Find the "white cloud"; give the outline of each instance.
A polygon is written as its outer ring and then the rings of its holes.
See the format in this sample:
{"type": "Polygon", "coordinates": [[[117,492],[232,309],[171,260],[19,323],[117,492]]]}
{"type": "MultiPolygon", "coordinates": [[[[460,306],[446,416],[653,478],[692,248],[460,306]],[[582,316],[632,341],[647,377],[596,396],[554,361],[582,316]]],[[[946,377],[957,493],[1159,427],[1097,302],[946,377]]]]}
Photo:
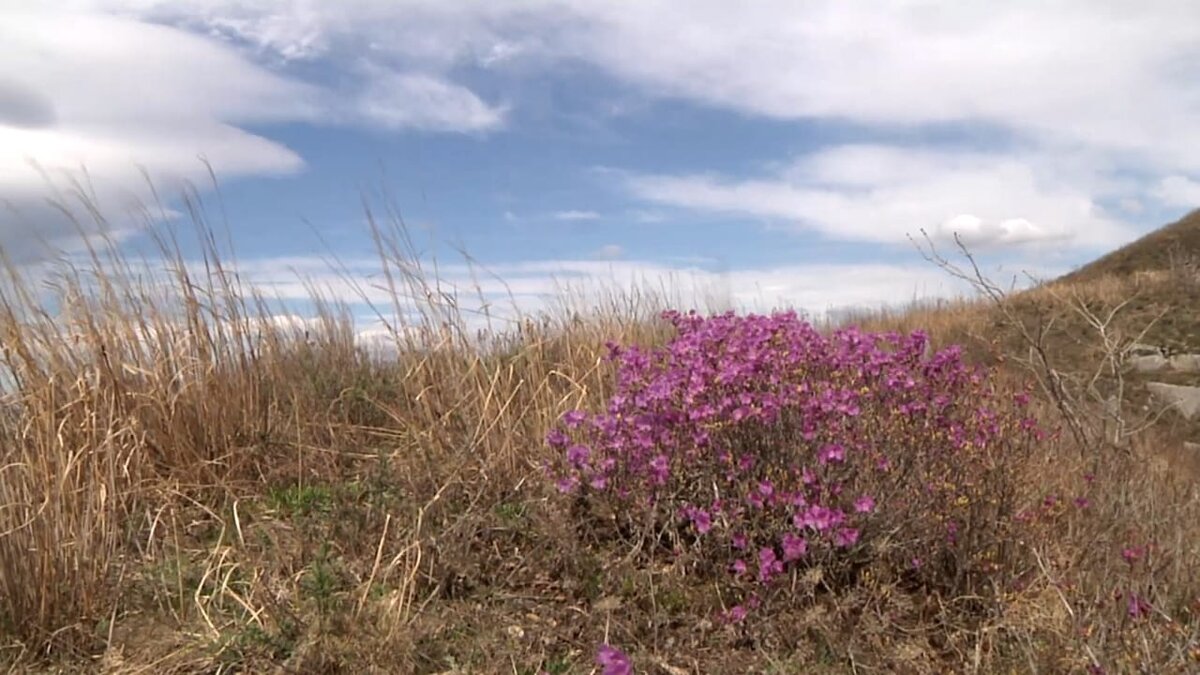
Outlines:
{"type": "Polygon", "coordinates": [[[489,104],[468,88],[451,80],[448,73],[470,52],[472,64],[483,66],[500,65],[519,56],[524,50],[522,41],[498,38],[487,26],[489,15],[518,11],[515,5],[491,10],[484,6],[458,8],[433,2],[354,0],[333,3],[298,0],[76,0],[77,4],[186,28],[221,39],[257,59],[288,65],[298,62],[316,62],[332,67],[341,83],[331,92],[329,104],[337,118],[373,123],[388,128],[407,128],[431,131],[482,132],[502,127],[508,106],[489,104]]]}
{"type": "Polygon", "coordinates": [[[1200,208],[1200,182],[1182,175],[1171,175],[1161,180],[1153,191],[1154,196],[1165,204],[1175,207],[1183,207],[1189,209],[1200,208]]]}
{"type": "Polygon", "coordinates": [[[1145,206],[1141,200],[1133,197],[1123,197],[1118,200],[1118,208],[1130,214],[1140,214],[1145,210],[1145,206]]]}
{"type": "MultiPolygon", "coordinates": [[[[631,260],[527,260],[473,268],[462,264],[442,264],[438,269],[438,290],[457,297],[456,305],[471,313],[486,303],[492,316],[501,319],[552,308],[564,299],[582,307],[612,296],[613,292],[641,289],[671,294],[666,298],[674,307],[708,309],[734,308],[745,311],[764,311],[776,308],[796,308],[818,317],[850,307],[900,306],[916,300],[960,296],[970,290],[931,264],[828,263],[714,271],[694,265],[631,260]]],[[[367,259],[346,261],[346,269],[337,273],[330,271],[325,261],[318,258],[272,258],[241,261],[238,268],[242,281],[282,301],[305,301],[315,287],[328,297],[355,305],[363,303],[363,294],[382,311],[391,311],[393,297],[383,285],[377,262],[367,259]]],[[[1034,264],[1008,264],[1002,269],[989,269],[999,282],[1026,272],[1043,275],[1059,271],[1034,264]]],[[[399,298],[400,306],[413,310],[421,298],[399,298]]]]}
{"type": "Polygon", "coordinates": [[[960,214],[940,224],[931,234],[943,239],[952,239],[956,237],[964,244],[973,248],[1025,244],[1062,238],[1023,218],[1012,218],[1000,221],[988,221],[971,214],[960,214]]]}
{"type": "Polygon", "coordinates": [[[417,74],[385,73],[372,76],[356,107],[357,111],[368,122],[390,129],[410,128],[432,131],[456,131],[479,132],[493,130],[503,125],[506,112],[505,107],[488,105],[468,89],[427,75],[417,74]]]}
{"type": "MultiPolygon", "coordinates": [[[[1198,2],[1167,0],[1149,5],[1118,0],[1099,10],[1091,0],[1069,0],[1048,4],[941,3],[898,0],[867,5],[830,0],[801,3],[773,0],[744,5],[716,0],[683,3],[655,0],[631,4],[593,0],[463,4],[421,0],[350,0],[343,2],[196,0],[111,0],[211,26],[281,58],[315,58],[347,53],[439,74],[464,66],[514,74],[551,70],[564,63],[586,63],[654,98],[677,98],[752,115],[799,121],[818,119],[869,127],[876,137],[920,138],[923,131],[957,124],[987,130],[996,143],[985,157],[996,165],[949,166],[936,157],[933,170],[955,169],[955,178],[931,176],[915,153],[872,154],[873,158],[903,163],[872,165],[848,152],[823,154],[809,170],[825,174],[835,187],[810,185],[802,176],[731,182],[708,176],[662,177],[653,190],[666,203],[743,211],[771,218],[797,219],[831,236],[892,240],[896,231],[918,226],[933,228],[960,214],[975,214],[988,223],[986,242],[1074,240],[1095,231],[1095,245],[1126,240],[1128,233],[1094,206],[1157,197],[1152,187],[1161,177],[1200,171],[1200,11],[1198,2]],[[1054,157],[1087,163],[1094,175],[1057,175],[1054,157]],[[921,171],[925,180],[897,179],[897,172],[921,171]],[[1145,175],[1144,182],[1119,177],[1145,175]]],[[[1166,186],[1163,199],[1178,197],[1166,186]]]]}
{"type": "Polygon", "coordinates": [[[601,247],[593,254],[597,258],[607,260],[615,260],[623,257],[625,252],[623,247],[617,244],[607,244],[601,247]]]}
{"type": "Polygon", "coordinates": [[[598,212],[587,210],[565,210],[556,212],[552,216],[555,220],[566,221],[581,221],[598,220],[601,216],[598,212]]]}
{"type": "Polygon", "coordinates": [[[514,59],[523,53],[527,49],[519,43],[515,43],[503,41],[498,41],[491,47],[485,55],[480,58],[481,65],[488,66],[493,66],[514,59]]]}
{"type": "Polygon", "coordinates": [[[12,209],[0,223],[0,245],[17,258],[35,256],[38,245],[75,237],[76,227],[44,205],[53,188],[69,191],[73,184],[92,194],[111,216],[120,217],[133,203],[150,201],[141,169],[165,186],[183,180],[203,180],[206,170],[199,158],[204,157],[224,178],[247,174],[286,174],[302,168],[303,160],[287,147],[235,126],[241,123],[313,118],[318,112],[313,88],[280,77],[244,59],[226,47],[175,29],[106,15],[7,11],[0,19],[0,44],[4,44],[4,58],[0,60],[0,195],[0,201],[12,209]]]}
{"type": "Polygon", "coordinates": [[[596,2],[579,11],[585,18],[560,47],[646,88],[723,107],[785,119],[827,118],[889,127],[967,121],[995,125],[1055,147],[1084,146],[1105,149],[1154,166],[1200,164],[1200,159],[1188,150],[1200,140],[1200,84],[1194,64],[1200,52],[1200,4],[1184,2],[1108,3],[1102,12],[1090,1],[1026,4],[895,2],[860,4],[831,0],[800,4],[781,0],[742,6],[714,0],[694,3],[644,2],[632,7],[596,2]]]}
{"type": "Polygon", "coordinates": [[[247,172],[294,171],[300,158],[237,125],[261,119],[329,119],[367,121],[386,127],[483,132],[503,126],[508,107],[489,102],[453,77],[462,70],[483,69],[499,77],[539,74],[567,64],[588,64],[650,97],[681,99],[752,115],[799,121],[819,119],[869,128],[873,137],[917,139],[950,124],[988,130],[995,146],[985,153],[916,152],[873,146],[825,150],[784,171],[749,180],[705,175],[636,176],[635,187],[650,202],[747,214],[800,224],[830,237],[889,242],[917,227],[935,228],[961,215],[978,216],[981,241],[998,245],[1019,242],[1120,242],[1130,234],[1096,205],[1154,198],[1172,205],[1190,201],[1190,182],[1200,167],[1200,4],[1181,0],[1146,3],[1067,0],[1054,4],[889,2],[862,4],[825,0],[803,3],[773,0],[746,5],[718,1],[613,3],[606,0],[450,3],[433,0],[61,0],[54,5],[76,10],[31,32],[7,15],[0,22],[0,123],[20,147],[57,147],[41,136],[16,136],[50,128],[71,158],[124,148],[146,155],[172,150],[170,169],[208,143],[224,148],[222,162],[247,172]],[[304,61],[326,65],[350,81],[331,92],[285,78],[254,63],[286,65],[304,61]],[[1059,172],[1061,157],[1093,167],[1059,172]],[[1131,183],[1117,175],[1148,176],[1131,183]]]}
{"type": "Polygon", "coordinates": [[[1051,146],[1100,148],[1149,165],[1200,165],[1192,149],[1200,139],[1200,82],[1194,64],[1200,53],[1200,5],[1182,0],[1153,3],[1109,2],[1101,12],[1091,0],[1068,0],[1051,4],[936,3],[896,0],[868,5],[827,0],[804,3],[776,0],[741,5],[715,0],[682,3],[658,0],[630,4],[593,0],[573,2],[446,3],[433,0],[349,0],[332,4],[298,0],[109,0],[101,4],[206,26],[285,58],[314,58],[344,52],[396,60],[428,72],[445,72],[458,65],[548,68],[566,61],[585,61],[654,95],[683,98],[730,109],[784,119],[826,118],[888,127],[970,121],[993,125],[1051,146]]]}
{"type": "MultiPolygon", "coordinates": [[[[0,226],[0,246],[19,260],[46,255],[40,245],[71,246],[77,227],[45,202],[56,193],[68,203],[75,188],[91,194],[118,229],[134,227],[128,209],[153,201],[144,176],[152,178],[166,197],[173,196],[181,182],[207,183],[206,160],[221,178],[288,174],[303,169],[304,161],[294,150],[248,129],[251,124],[298,121],[319,124],[370,124],[390,129],[479,132],[495,129],[503,123],[504,108],[486,104],[472,92],[436,76],[374,65],[351,70],[348,84],[329,89],[291,77],[255,62],[255,54],[204,32],[193,31],[199,19],[177,25],[147,20],[166,17],[153,2],[68,2],[5,6],[0,18],[0,148],[0,205],[8,207],[0,226]]],[[[322,51],[321,30],[303,24],[299,7],[266,21],[240,20],[236,13],[204,25],[215,32],[253,30],[256,39],[278,45],[282,56],[298,58],[322,51]]]]}
{"type": "Polygon", "coordinates": [[[812,230],[834,239],[888,243],[901,242],[923,230],[948,236],[957,228],[980,245],[1012,245],[1065,240],[1100,248],[1128,240],[1130,232],[1105,214],[1091,197],[1101,184],[1092,174],[1068,172],[1061,163],[1047,162],[1032,153],[1022,160],[1009,155],[875,145],[850,145],[830,148],[800,158],[781,171],[761,178],[733,179],[710,175],[627,175],[625,184],[642,199],[672,206],[766,218],[790,228],[812,230]]]}
{"type": "MultiPolygon", "coordinates": [[[[763,312],[779,309],[797,309],[816,321],[848,316],[855,310],[902,307],[912,302],[967,296],[969,289],[931,264],[892,264],[858,263],[795,265],[715,271],[698,266],[712,261],[681,262],[674,264],[633,260],[524,260],[483,267],[457,263],[439,265],[436,278],[424,276],[433,295],[400,284],[399,293],[389,291],[377,258],[345,258],[336,265],[317,255],[241,259],[225,268],[244,292],[257,291],[268,303],[270,323],[299,333],[323,325],[313,312],[314,291],[324,300],[345,305],[354,319],[357,337],[363,344],[387,353],[393,345],[393,330],[403,333],[421,324],[421,314],[434,302],[449,316],[461,316],[468,331],[511,329],[517,319],[543,312],[564,319],[563,310],[583,312],[615,307],[624,312],[653,312],[665,307],[706,312],[734,310],[763,312]]],[[[174,261],[146,260],[132,268],[159,301],[169,297],[174,283],[153,284],[150,280],[172,275],[174,261]]],[[[1064,271],[1008,264],[1004,270],[988,269],[997,282],[1023,271],[1044,274],[1064,271]]],[[[193,280],[203,286],[209,268],[199,260],[185,263],[193,280]]],[[[40,278],[51,279],[58,268],[57,262],[36,265],[40,278]]],[[[70,315],[55,318],[70,325],[70,315]]]]}

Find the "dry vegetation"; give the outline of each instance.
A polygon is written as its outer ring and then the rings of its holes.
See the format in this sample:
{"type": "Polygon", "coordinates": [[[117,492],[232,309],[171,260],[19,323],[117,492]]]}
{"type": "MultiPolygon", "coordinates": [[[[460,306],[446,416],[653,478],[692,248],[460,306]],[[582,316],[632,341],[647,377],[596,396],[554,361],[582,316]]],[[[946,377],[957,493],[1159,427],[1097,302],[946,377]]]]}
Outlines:
{"type": "MultiPolygon", "coordinates": [[[[401,229],[384,224],[375,229],[394,295],[422,300],[421,318],[395,329],[398,357],[385,359],[360,348],[346,309],[323,301],[319,323],[302,327],[274,320],[272,304],[242,286],[211,241],[202,265],[184,264],[168,237],[163,248],[170,273],[148,278],[108,246],[58,270],[51,287],[37,287],[10,266],[0,296],[0,348],[8,380],[0,429],[0,658],[16,672],[189,673],[248,672],[591,673],[597,645],[609,640],[631,654],[638,673],[807,672],[1196,672],[1200,665],[1200,496],[1178,443],[1192,431],[1165,418],[1119,442],[1082,447],[1062,417],[1063,396],[1088,426],[1101,423],[1088,388],[1110,386],[1117,371],[1089,378],[1136,338],[1181,341],[1198,352],[1195,285],[1183,293],[1171,273],[1121,277],[1106,274],[1047,286],[1021,295],[861,317],[865,328],[926,328],[938,343],[962,343],[1015,388],[1057,372],[1067,384],[1034,402],[1045,425],[1064,430],[1039,445],[1023,467],[1020,499],[1034,523],[1020,543],[1029,564],[993,606],[963,610],[970,598],[938,596],[887,578],[869,578],[837,594],[820,592],[820,574],[806,574],[807,600],[768,618],[754,635],[713,621],[705,582],[664,566],[645,566],[588,538],[540,470],[546,432],[567,409],[600,407],[613,386],[604,343],[656,344],[668,337],[655,294],[615,298],[579,317],[565,312],[530,319],[481,347],[465,317],[412,256],[401,229]],[[1051,364],[1032,358],[1021,328],[1042,338],[1051,364]],[[1105,316],[1116,307],[1107,345],[1086,316],[1105,316]],[[1131,613],[1132,593],[1150,605],[1131,613]]],[[[1129,415],[1143,404],[1131,393],[1129,415]]]]}

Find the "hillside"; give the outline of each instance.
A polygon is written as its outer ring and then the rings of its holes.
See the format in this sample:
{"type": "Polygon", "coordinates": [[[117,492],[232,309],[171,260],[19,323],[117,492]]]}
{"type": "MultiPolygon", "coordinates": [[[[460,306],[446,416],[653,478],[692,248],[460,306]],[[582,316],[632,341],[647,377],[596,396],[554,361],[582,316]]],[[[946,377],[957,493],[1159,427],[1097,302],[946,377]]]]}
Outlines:
{"type": "Polygon", "coordinates": [[[879,316],[863,322],[873,330],[928,330],[938,343],[963,345],[975,361],[997,366],[1017,378],[1034,377],[1044,391],[1055,387],[1066,410],[1097,427],[1089,445],[1109,443],[1119,437],[1119,446],[1144,440],[1134,429],[1151,434],[1159,448],[1189,471],[1200,471],[1200,412],[1190,413],[1192,404],[1200,406],[1200,209],[1090,263],[1072,273],[1027,290],[1004,295],[1002,303],[981,298],[967,303],[879,316]]]}
{"type": "Polygon", "coordinates": [[[1112,275],[1124,276],[1140,272],[1173,270],[1181,265],[1194,265],[1200,258],[1200,209],[1196,209],[1176,222],[1167,225],[1064,276],[1061,280],[1069,282],[1086,282],[1112,275]]]}

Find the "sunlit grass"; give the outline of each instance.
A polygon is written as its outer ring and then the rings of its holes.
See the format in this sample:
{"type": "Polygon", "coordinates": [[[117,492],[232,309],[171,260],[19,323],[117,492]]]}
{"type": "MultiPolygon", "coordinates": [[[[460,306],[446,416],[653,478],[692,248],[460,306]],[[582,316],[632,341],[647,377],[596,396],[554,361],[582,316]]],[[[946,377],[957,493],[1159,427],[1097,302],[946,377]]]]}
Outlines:
{"type": "MultiPolygon", "coordinates": [[[[1125,456],[1072,447],[1066,438],[1050,439],[1012,470],[1021,478],[1015,500],[1032,513],[1021,586],[998,593],[1002,609],[968,626],[953,623],[958,599],[885,576],[833,588],[817,574],[799,580],[808,602],[785,606],[754,639],[713,622],[712,588],[669,566],[645,565],[593,543],[576,529],[583,520],[558,498],[541,465],[555,456],[542,440],[566,410],[599,410],[616,387],[605,344],[659,345],[675,332],[658,314],[684,300],[665,287],[564,294],[544,314],[528,315],[447,293],[396,219],[372,219],[389,306],[375,306],[389,345],[386,359],[361,343],[354,313],[313,287],[312,316],[302,324],[278,319],[286,308],[239,279],[235,265],[201,219],[202,252],[187,260],[172,237],[162,234],[152,266],[101,240],[36,279],[11,263],[0,286],[0,363],[7,387],[0,422],[0,660],[108,672],[260,672],[283,666],[306,672],[588,672],[598,645],[619,637],[636,664],[663,663],[692,672],[790,672],[784,664],[848,672],[867,663],[879,671],[1077,672],[1100,662],[1111,672],[1187,672],[1197,655],[1200,512],[1194,480],[1157,450],[1169,437],[1157,428],[1140,436],[1125,456]],[[1148,544],[1152,555],[1130,566],[1120,551],[1148,544]],[[1149,599],[1153,612],[1131,616],[1129,593],[1149,599]]],[[[962,343],[973,358],[1001,367],[1015,344],[988,305],[963,299],[841,317],[870,330],[926,329],[938,345],[962,343]]],[[[1152,316],[1163,293],[1154,278],[1079,281],[1078,291],[1100,306],[1140,292],[1149,300],[1134,318],[1152,316]]],[[[1057,344],[1084,361],[1090,352],[1068,321],[1057,344]]],[[[1055,309],[1062,288],[1025,293],[1015,301],[1055,309]]],[[[1046,427],[1057,425],[1053,406],[1036,399],[1032,405],[1046,427]]],[[[1019,371],[1000,370],[1001,382],[1021,386],[1019,371]]]]}

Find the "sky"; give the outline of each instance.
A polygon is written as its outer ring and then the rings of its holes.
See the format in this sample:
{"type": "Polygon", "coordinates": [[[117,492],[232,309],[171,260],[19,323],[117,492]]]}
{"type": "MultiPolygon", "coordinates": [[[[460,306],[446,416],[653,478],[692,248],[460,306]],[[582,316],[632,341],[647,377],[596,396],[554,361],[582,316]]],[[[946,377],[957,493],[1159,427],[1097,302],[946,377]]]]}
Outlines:
{"type": "Polygon", "coordinates": [[[148,238],[132,207],[153,202],[155,184],[169,218],[181,217],[171,196],[188,183],[221,205],[246,278],[286,300],[306,294],[297,273],[326,284],[334,298],[360,299],[327,264],[335,256],[346,275],[375,290],[378,277],[363,205],[391,203],[450,283],[469,284],[470,273],[454,251],[463,247],[485,269],[484,293],[512,295],[522,307],[537,309],[566,280],[664,283],[717,292],[742,308],[790,305],[812,312],[956,293],[961,289],[918,254],[910,239],[924,231],[945,247],[956,233],[999,275],[1063,273],[1200,205],[1200,2],[1166,0],[958,1],[612,1],[272,0],[0,0],[0,248],[22,264],[39,265],[51,247],[69,250],[85,235],[47,203],[83,185],[109,218],[113,236],[132,247],[148,238]]]}

